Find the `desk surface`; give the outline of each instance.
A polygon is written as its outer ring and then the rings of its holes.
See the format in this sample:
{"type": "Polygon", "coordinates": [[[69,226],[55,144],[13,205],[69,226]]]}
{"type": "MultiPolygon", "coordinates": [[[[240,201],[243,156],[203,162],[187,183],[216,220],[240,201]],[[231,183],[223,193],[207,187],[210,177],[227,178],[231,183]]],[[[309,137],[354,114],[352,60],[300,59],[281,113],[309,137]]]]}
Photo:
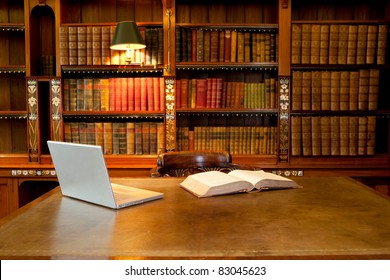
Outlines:
{"type": "Polygon", "coordinates": [[[0,259],[37,258],[72,259],[169,258],[219,259],[223,258],[266,259],[352,259],[390,259],[390,199],[379,195],[352,179],[339,177],[329,178],[302,177],[294,179],[304,187],[300,189],[266,191],[250,194],[239,194],[208,198],[197,198],[179,187],[180,178],[115,179],[114,182],[161,191],[166,195],[163,199],[119,210],[112,210],[61,196],[58,188],[12,215],[0,221],[0,259]]]}

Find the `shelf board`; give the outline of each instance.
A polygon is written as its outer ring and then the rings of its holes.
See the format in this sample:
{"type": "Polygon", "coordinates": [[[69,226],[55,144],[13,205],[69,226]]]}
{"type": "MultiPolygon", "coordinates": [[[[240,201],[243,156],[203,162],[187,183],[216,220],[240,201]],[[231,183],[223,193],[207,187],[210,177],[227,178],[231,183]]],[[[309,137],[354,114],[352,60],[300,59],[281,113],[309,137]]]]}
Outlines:
{"type": "Polygon", "coordinates": [[[0,119],[26,119],[27,117],[27,112],[25,111],[0,111],[0,119]]]}
{"type": "Polygon", "coordinates": [[[178,23],[175,25],[180,27],[187,28],[198,28],[210,30],[215,29],[219,30],[224,29],[233,29],[243,31],[249,31],[258,30],[267,31],[271,31],[275,32],[278,28],[278,24],[273,24],[261,23],[257,24],[249,23],[248,24],[242,23],[238,24],[230,23],[223,23],[219,24],[211,23],[178,23]]]}
{"type": "Polygon", "coordinates": [[[179,108],[177,109],[176,110],[177,114],[205,114],[209,115],[211,114],[232,115],[232,116],[245,114],[246,115],[272,115],[277,116],[278,114],[278,109],[260,109],[230,108],[179,108]]]}
{"type": "Polygon", "coordinates": [[[22,23],[0,23],[0,31],[8,31],[6,32],[13,31],[24,31],[25,29],[25,25],[22,23]]]}
{"type": "Polygon", "coordinates": [[[26,72],[26,67],[23,65],[0,65],[0,74],[25,74],[26,72]]]}
{"type": "Polygon", "coordinates": [[[240,70],[272,70],[276,71],[278,68],[278,63],[274,62],[262,62],[254,63],[256,62],[240,63],[235,62],[233,63],[222,63],[200,62],[177,62],[176,65],[177,70],[231,70],[235,71],[240,70]]]}
{"type": "Polygon", "coordinates": [[[121,112],[115,111],[64,111],[63,114],[64,118],[79,118],[110,119],[114,118],[119,119],[124,119],[143,118],[164,119],[164,111],[119,111],[121,112]]]}
{"type": "Polygon", "coordinates": [[[145,65],[143,66],[139,64],[134,64],[132,65],[67,65],[62,66],[62,70],[64,74],[116,74],[137,73],[162,73],[164,67],[161,65],[145,65]]]}

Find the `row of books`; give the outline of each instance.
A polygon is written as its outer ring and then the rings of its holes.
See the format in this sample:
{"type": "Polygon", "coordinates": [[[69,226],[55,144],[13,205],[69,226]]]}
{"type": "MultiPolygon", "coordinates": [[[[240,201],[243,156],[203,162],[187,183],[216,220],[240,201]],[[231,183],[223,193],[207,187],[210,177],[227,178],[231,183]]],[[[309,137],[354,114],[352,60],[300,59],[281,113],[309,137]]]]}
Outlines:
{"type": "Polygon", "coordinates": [[[355,71],[292,71],[292,110],[310,110],[353,111],[358,110],[362,111],[369,110],[376,110],[378,106],[378,102],[380,71],[377,69],[362,69],[355,71]]]}
{"type": "Polygon", "coordinates": [[[357,156],[374,155],[375,151],[376,116],[304,116],[300,117],[294,115],[291,119],[291,156],[357,156]]]}
{"type": "Polygon", "coordinates": [[[291,60],[292,64],[379,64],[377,65],[385,64],[385,56],[388,32],[388,25],[384,24],[314,24],[304,23],[302,24],[292,24],[292,53],[291,60]]]}
{"type": "Polygon", "coordinates": [[[64,141],[69,142],[87,144],[98,145],[102,147],[105,154],[109,155],[111,154],[144,155],[162,153],[165,149],[165,141],[164,124],[159,122],[97,122],[93,123],[85,122],[70,122],[64,124],[64,141]]]}
{"type": "Polygon", "coordinates": [[[191,129],[188,127],[177,127],[177,150],[228,150],[231,154],[250,155],[272,155],[276,153],[276,142],[277,136],[276,127],[270,126],[217,126],[219,127],[211,126],[203,127],[198,126],[191,129]]]}
{"type": "MultiPolygon", "coordinates": [[[[114,35],[116,26],[99,26],[93,25],[73,26],[64,26],[59,27],[60,53],[60,65],[122,65],[126,63],[126,51],[110,50],[111,41],[114,35]]],[[[140,26],[139,29],[146,45],[146,49],[136,50],[132,53],[132,62],[149,65],[163,64],[163,29],[161,28],[140,26]]]]}
{"type": "Polygon", "coordinates": [[[164,91],[164,77],[129,77],[127,78],[90,78],[78,79],[74,78],[68,79],[64,79],[63,89],[64,111],[159,111],[164,110],[164,102],[165,98],[164,91]]]}
{"type": "Polygon", "coordinates": [[[254,83],[244,82],[230,82],[226,81],[221,78],[207,78],[203,79],[182,79],[176,80],[176,104],[177,108],[277,108],[276,82],[276,78],[265,78],[263,82],[254,83]]]}
{"type": "Polygon", "coordinates": [[[210,29],[198,28],[176,27],[176,61],[179,62],[277,62],[277,51],[278,37],[276,33],[258,30],[254,31],[244,31],[233,29],[210,29]]]}

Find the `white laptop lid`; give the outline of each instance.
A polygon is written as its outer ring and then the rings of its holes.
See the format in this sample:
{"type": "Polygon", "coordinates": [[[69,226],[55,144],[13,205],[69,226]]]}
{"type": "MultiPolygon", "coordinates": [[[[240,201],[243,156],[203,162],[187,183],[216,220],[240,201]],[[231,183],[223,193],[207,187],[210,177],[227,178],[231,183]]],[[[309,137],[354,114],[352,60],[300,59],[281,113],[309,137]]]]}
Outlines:
{"type": "MultiPolygon", "coordinates": [[[[116,204],[102,150],[100,146],[64,142],[48,141],[49,150],[52,158],[63,195],[75,198],[115,209],[120,207],[116,204]]],[[[161,198],[164,194],[145,190],[145,194],[137,190],[135,197],[131,197],[131,201],[126,202],[124,206],[128,206],[156,199],[161,198]]]]}

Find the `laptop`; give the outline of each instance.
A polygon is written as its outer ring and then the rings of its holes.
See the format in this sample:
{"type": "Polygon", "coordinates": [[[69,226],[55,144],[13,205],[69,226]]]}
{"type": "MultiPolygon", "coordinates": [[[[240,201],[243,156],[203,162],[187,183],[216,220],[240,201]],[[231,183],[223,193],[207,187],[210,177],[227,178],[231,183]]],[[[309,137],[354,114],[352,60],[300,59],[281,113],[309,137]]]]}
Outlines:
{"type": "Polygon", "coordinates": [[[100,146],[54,141],[47,141],[57,175],[62,193],[63,195],[114,209],[118,209],[158,199],[163,198],[163,193],[127,186],[111,183],[108,173],[102,149],[100,146]]]}

